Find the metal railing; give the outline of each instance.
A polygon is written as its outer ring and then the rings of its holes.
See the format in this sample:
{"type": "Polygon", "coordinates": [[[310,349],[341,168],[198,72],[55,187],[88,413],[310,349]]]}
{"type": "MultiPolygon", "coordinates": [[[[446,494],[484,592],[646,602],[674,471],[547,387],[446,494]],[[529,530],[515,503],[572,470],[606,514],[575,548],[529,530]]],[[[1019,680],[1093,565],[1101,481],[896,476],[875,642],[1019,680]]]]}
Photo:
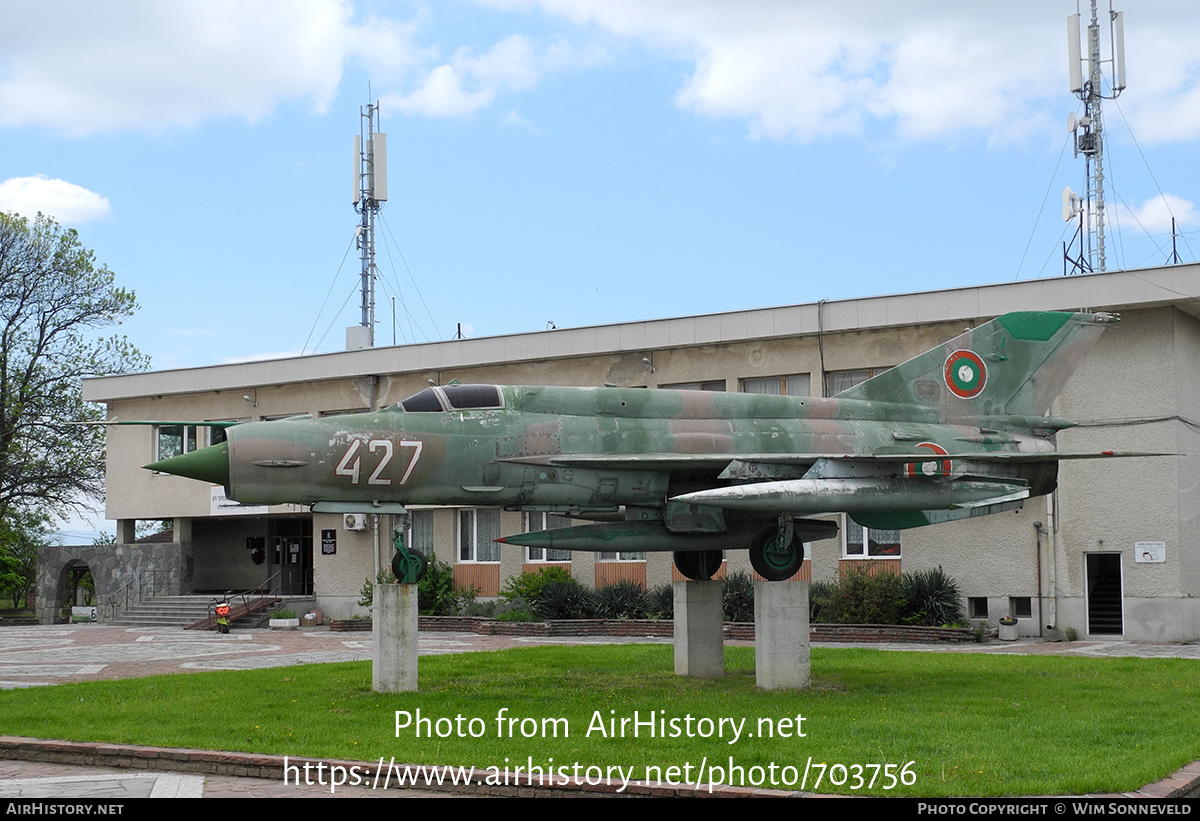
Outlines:
{"type": "Polygon", "coordinates": [[[131,605],[137,604],[147,598],[162,595],[179,595],[181,584],[179,569],[150,569],[137,570],[133,577],[118,589],[105,595],[97,595],[98,612],[104,616],[102,620],[115,621],[123,613],[128,611],[131,605]]]}

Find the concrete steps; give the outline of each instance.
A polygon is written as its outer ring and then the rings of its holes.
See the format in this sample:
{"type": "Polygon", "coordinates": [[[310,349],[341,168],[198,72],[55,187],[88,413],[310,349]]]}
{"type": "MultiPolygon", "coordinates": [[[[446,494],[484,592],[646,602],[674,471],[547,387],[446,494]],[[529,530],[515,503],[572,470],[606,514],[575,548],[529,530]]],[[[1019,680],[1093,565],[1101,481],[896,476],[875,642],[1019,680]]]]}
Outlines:
{"type": "Polygon", "coordinates": [[[214,600],[213,595],[187,595],[183,596],[157,596],[132,605],[112,623],[140,626],[160,626],[183,627],[205,618],[211,613],[211,604],[214,600]]]}

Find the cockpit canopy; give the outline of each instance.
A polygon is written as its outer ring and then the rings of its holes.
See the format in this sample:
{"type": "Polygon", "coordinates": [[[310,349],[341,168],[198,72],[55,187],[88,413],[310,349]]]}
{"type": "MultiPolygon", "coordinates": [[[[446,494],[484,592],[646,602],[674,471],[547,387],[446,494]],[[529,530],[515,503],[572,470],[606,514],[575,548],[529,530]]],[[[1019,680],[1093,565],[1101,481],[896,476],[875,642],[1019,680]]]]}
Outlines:
{"type": "Polygon", "coordinates": [[[498,386],[477,384],[462,385],[432,386],[399,403],[400,408],[407,412],[440,412],[454,410],[485,409],[503,408],[503,399],[498,386]]]}

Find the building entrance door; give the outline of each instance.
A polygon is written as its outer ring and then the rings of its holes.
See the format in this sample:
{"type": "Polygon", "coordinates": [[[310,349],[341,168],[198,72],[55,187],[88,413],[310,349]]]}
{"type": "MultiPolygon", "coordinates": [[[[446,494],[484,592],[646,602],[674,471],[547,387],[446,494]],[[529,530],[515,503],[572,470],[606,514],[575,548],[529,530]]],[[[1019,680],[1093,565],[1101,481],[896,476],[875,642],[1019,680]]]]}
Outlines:
{"type": "Polygon", "coordinates": [[[282,595],[311,595],[313,591],[312,526],[311,519],[270,519],[268,528],[271,559],[270,575],[278,577],[278,583],[272,592],[282,595]]]}
{"type": "Polygon", "coordinates": [[[1088,629],[1089,634],[1123,634],[1121,566],[1121,555],[1117,553],[1085,553],[1087,595],[1088,629]]]}

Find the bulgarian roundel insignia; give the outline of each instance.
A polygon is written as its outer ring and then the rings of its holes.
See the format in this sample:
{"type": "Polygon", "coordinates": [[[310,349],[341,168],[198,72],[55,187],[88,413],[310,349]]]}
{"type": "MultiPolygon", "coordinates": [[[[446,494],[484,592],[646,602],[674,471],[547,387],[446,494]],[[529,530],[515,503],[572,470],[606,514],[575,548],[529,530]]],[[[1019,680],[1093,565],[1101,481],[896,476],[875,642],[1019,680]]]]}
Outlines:
{"type": "Polygon", "coordinates": [[[958,350],[951,353],[945,361],[944,372],[945,382],[952,393],[958,397],[967,399],[977,397],[983,390],[987,378],[985,365],[981,357],[969,350],[958,350]]]}
{"type": "MultiPolygon", "coordinates": [[[[951,473],[951,460],[934,458],[921,462],[911,462],[906,464],[907,475],[912,478],[925,478],[947,476],[951,473]]],[[[936,443],[924,442],[917,445],[917,448],[929,450],[932,455],[941,456],[947,455],[946,449],[936,443]]]]}

